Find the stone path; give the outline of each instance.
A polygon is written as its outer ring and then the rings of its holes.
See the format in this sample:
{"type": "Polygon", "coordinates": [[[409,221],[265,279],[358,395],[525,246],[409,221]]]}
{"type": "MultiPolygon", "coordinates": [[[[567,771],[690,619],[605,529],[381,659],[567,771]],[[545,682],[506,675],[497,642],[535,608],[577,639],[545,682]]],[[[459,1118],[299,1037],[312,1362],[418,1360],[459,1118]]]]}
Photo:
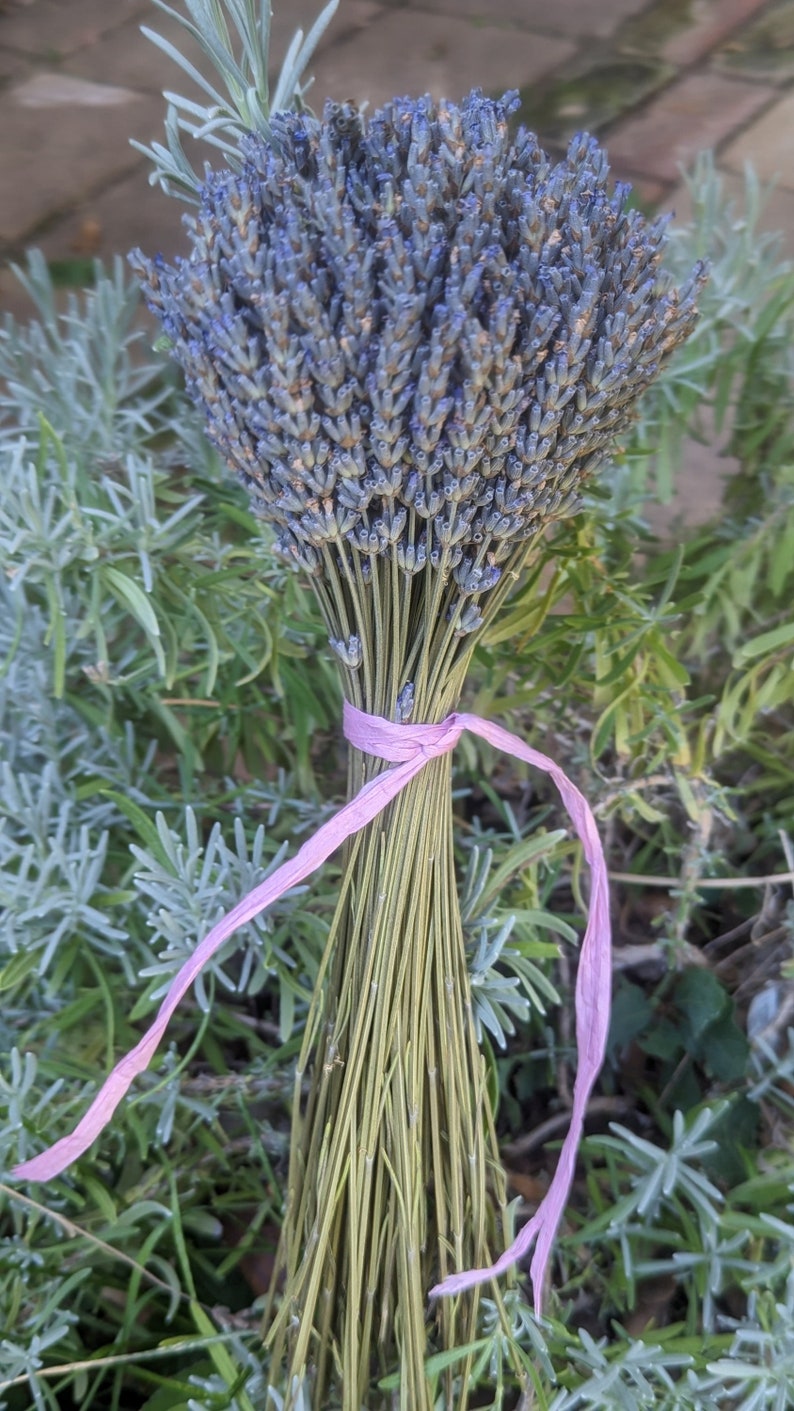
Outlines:
{"type": "MultiPolygon", "coordinates": [[[[751,160],[762,180],[778,182],[766,210],[766,225],[784,231],[788,252],[794,256],[794,0],[459,0],[343,0],[313,62],[315,107],[327,96],[379,103],[397,92],[460,96],[476,83],[495,93],[514,86],[521,91],[524,118],[555,153],[572,132],[585,126],[605,140],[615,175],[632,181],[642,201],[687,214],[688,200],[678,169],[704,147],[713,147],[730,193],[741,195],[744,163],[751,160]]],[[[143,22],[174,38],[179,28],[146,0],[0,0],[0,265],[35,243],[68,274],[83,258],[125,252],[135,244],[171,255],[185,246],[180,205],[147,184],[148,164],[129,144],[130,136],[148,142],[162,134],[163,87],[181,85],[176,69],[139,31],[143,22]]],[[[296,26],[307,27],[319,10],[319,0],[274,0],[273,51],[278,60],[296,26]]],[[[0,304],[14,301],[8,274],[0,275],[0,304]]]]}

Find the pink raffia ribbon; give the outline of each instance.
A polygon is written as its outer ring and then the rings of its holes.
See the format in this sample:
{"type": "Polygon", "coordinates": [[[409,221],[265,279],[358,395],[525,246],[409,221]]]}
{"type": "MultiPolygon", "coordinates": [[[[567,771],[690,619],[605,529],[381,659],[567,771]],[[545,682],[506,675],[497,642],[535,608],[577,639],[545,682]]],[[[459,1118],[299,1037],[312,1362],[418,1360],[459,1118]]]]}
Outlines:
{"type": "Polygon", "coordinates": [[[570,1190],[588,1099],[604,1058],[609,1019],[611,969],[607,871],[594,817],[583,795],[553,760],[526,745],[521,739],[499,725],[470,714],[455,712],[438,724],[399,724],[365,713],[344,702],[344,731],[347,739],[361,751],[388,761],[395,766],[372,779],[289,859],[214,926],[175,976],[149,1029],[131,1051],[116,1065],[74,1131],[35,1157],[13,1168],[14,1177],[45,1182],[59,1175],[88,1149],[106,1126],[135,1078],[148,1067],[175,1010],[207,962],[235,931],[316,870],[345,840],[374,820],[428,761],[452,751],[465,729],[552,777],[582,843],[591,872],[590,913],[580,953],[576,993],[576,1034],[579,1058],[570,1125],[551,1184],[540,1206],[512,1244],[492,1266],[452,1275],[430,1290],[431,1296],[455,1294],[499,1275],[526,1254],[533,1240],[537,1242],[530,1269],[536,1312],[540,1315],[543,1286],[553,1243],[570,1190]]]}

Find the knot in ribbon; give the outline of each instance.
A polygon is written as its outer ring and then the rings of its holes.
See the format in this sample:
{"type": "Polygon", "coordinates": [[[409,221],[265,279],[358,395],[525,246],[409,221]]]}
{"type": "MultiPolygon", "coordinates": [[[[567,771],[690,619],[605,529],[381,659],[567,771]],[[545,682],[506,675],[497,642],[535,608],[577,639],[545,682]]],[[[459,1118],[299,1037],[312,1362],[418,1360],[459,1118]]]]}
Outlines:
{"type": "Polygon", "coordinates": [[[432,1296],[455,1294],[503,1273],[537,1242],[530,1269],[536,1312],[540,1314],[543,1289],[553,1241],[569,1194],[588,1099],[604,1057],[608,1029],[611,969],[607,871],[595,821],[583,795],[553,760],[526,745],[521,739],[494,722],[456,711],[438,724],[395,723],[363,712],[344,702],[344,732],[348,741],[363,752],[386,760],[393,766],[371,779],[288,860],[248,894],[211,929],[173,979],[154,1020],[141,1039],[113,1069],[76,1128],[40,1154],[12,1169],[14,1177],[45,1182],[60,1174],[86,1151],[107,1125],[134,1080],[149,1064],[177,1007],[205,965],[232,934],[316,870],[348,838],[372,821],[430,761],[451,751],[465,730],[549,775],[557,786],[581,842],[591,873],[590,912],[581,948],[575,996],[578,1066],[569,1127],[549,1189],[535,1214],[493,1266],[454,1274],[429,1291],[432,1296]]]}
{"type": "Polygon", "coordinates": [[[458,713],[453,713],[437,724],[420,724],[402,723],[397,725],[385,718],[362,712],[345,700],[343,710],[343,725],[345,736],[361,752],[395,763],[424,762],[450,752],[458,742],[465,728],[464,717],[458,713]]]}

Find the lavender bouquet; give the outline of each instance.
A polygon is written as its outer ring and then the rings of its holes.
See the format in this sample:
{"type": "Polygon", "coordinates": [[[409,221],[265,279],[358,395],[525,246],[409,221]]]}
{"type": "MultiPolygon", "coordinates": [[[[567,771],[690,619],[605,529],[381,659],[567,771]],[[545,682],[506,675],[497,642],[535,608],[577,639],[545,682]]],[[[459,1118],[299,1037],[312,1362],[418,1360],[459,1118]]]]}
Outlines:
{"type": "MultiPolygon", "coordinates": [[[[507,1268],[537,1235],[533,1277],[538,1308],[551,1244],[569,1185],[585,1102],[603,1054],[608,996],[606,901],[600,890],[600,952],[582,951],[579,992],[580,1071],[572,1130],[552,1192],[523,1239],[504,1254],[505,1196],[484,1062],[475,1033],[454,864],[450,743],[467,727],[555,773],[594,863],[599,849],[585,804],[559,771],[500,729],[456,714],[474,648],[520,577],[533,543],[551,522],[576,511],[583,484],[604,466],[640,395],[693,325],[700,270],[678,291],[660,269],[665,227],[628,208],[626,188],[608,189],[606,156],[591,138],[576,137],[563,161],[551,164],[530,132],[513,129],[514,96],[495,101],[475,91],[460,104],[398,98],[366,120],[352,104],[327,104],[322,120],[300,110],[216,115],[192,132],[213,135],[225,153],[225,169],[206,172],[189,225],[193,253],[173,265],[134,255],[146,293],[214,443],[275,531],[278,550],[313,582],[348,704],[349,794],[357,831],[345,845],[343,882],[298,1065],[283,1237],[267,1335],[283,1406],[360,1408],[392,1403],[376,1379],[398,1362],[401,1408],[431,1411],[424,1364],[429,1348],[465,1347],[477,1336],[478,1291],[427,1302],[428,1290],[454,1295],[507,1268]],[[390,786],[404,738],[420,765],[398,791],[390,786]],[[381,788],[380,817],[359,811],[381,788]]],[[[191,188],[172,114],[171,166],[159,174],[191,188]]],[[[227,0],[233,19],[248,16],[250,44],[256,39],[253,0],[227,0]]],[[[447,1404],[467,1405],[465,1359],[447,1404]]],[[[210,8],[194,0],[199,38],[210,8]]],[[[154,1048],[136,1049],[138,1072],[154,1048]]],[[[108,1117],[99,1107],[88,1140],[108,1117]]],[[[198,968],[196,961],[162,1023],[198,968]]]]}

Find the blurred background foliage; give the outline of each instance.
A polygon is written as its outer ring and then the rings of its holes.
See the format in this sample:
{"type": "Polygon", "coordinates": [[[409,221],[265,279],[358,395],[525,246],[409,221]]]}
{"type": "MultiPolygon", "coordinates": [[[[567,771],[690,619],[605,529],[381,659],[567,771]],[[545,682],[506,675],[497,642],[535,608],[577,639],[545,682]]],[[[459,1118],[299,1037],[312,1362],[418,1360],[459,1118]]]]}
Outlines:
{"type": "MultiPolygon", "coordinates": [[[[550,1318],[539,1327],[519,1292],[486,1307],[477,1344],[431,1358],[427,1374],[440,1386],[450,1365],[476,1380],[483,1408],[781,1408],[794,1404],[794,1161],[794,966],[792,959],[794,844],[794,273],[754,227],[761,195],[749,174],[746,218],[734,214],[706,157],[693,174],[694,223],[671,231],[670,264],[684,272],[704,254],[712,264],[698,329],[644,402],[633,434],[580,513],[538,544],[522,583],[478,654],[465,707],[499,718],[563,762],[597,807],[613,876],[615,998],[610,1047],[557,1260],[550,1318]],[[695,439],[721,447],[732,470],[719,512],[695,528],[674,522],[679,467],[695,439]]],[[[309,589],[273,556],[268,535],[210,451],[120,263],[63,303],[40,255],[20,275],[37,308],[36,321],[0,332],[0,1157],[6,1169],[64,1133],[187,954],[219,915],[314,828],[345,793],[340,688],[309,589]]],[[[0,1406],[119,1411],[265,1407],[259,1319],[281,1212],[294,1058],[335,898],[334,863],[229,941],[171,1027],[170,1042],[90,1155],[49,1188],[0,1187],[0,1406]]],[[[545,783],[469,740],[458,749],[456,781],[462,900],[477,1020],[498,1100],[505,1161],[517,1201],[536,1202],[566,1123],[571,1086],[573,958],[587,891],[578,850],[545,783]]]]}

